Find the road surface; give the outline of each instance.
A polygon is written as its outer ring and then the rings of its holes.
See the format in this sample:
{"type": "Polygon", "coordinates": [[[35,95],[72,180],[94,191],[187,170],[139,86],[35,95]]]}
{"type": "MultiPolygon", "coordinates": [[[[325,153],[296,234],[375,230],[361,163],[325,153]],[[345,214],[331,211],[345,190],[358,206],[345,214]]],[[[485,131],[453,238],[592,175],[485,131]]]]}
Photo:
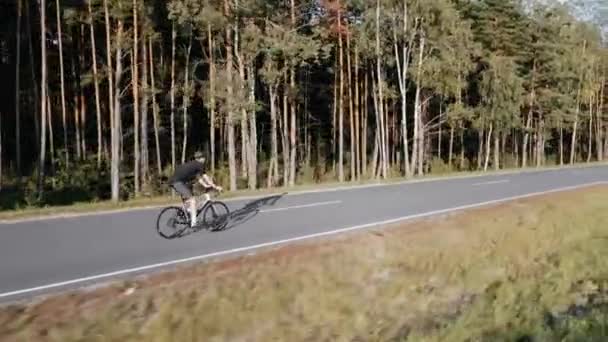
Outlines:
{"type": "Polygon", "coordinates": [[[229,229],[218,233],[198,232],[173,240],[165,240],[156,233],[155,226],[159,209],[135,210],[124,212],[38,220],[0,224],[0,302],[28,299],[38,295],[104,282],[145,272],[157,271],[165,267],[240,253],[249,253],[259,248],[366,228],[407,219],[429,216],[534,195],[608,182],[608,166],[589,167],[447,179],[422,182],[367,186],[281,195],[254,200],[238,200],[227,202],[231,210],[236,212],[229,229]]]}

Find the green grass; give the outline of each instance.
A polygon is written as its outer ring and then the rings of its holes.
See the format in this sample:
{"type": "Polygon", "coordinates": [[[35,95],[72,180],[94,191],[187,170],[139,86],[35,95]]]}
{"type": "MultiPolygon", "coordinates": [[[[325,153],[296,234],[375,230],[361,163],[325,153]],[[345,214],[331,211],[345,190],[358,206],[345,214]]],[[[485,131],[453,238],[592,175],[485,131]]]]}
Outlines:
{"type": "Polygon", "coordinates": [[[608,187],[599,187],[512,202],[508,204],[400,225],[387,229],[343,235],[325,242],[311,242],[260,253],[255,256],[192,266],[87,292],[61,295],[28,305],[14,305],[0,309],[0,341],[223,341],[228,340],[273,341],[601,341],[608,335],[608,187]]]}
{"type": "MultiPolygon", "coordinates": [[[[179,203],[179,197],[163,196],[152,196],[148,197],[141,197],[115,203],[110,201],[81,202],[68,205],[48,206],[42,207],[32,206],[11,210],[0,210],[0,221],[14,220],[53,215],[87,213],[91,212],[150,207],[179,203]]],[[[329,188],[342,186],[363,185],[383,183],[388,184],[402,182],[407,179],[397,176],[384,180],[363,179],[359,181],[341,183],[334,181],[328,181],[321,183],[308,183],[298,184],[292,187],[270,188],[264,188],[257,190],[242,190],[224,193],[220,198],[225,199],[247,196],[258,196],[286,191],[290,192],[329,188]]],[[[411,179],[412,181],[451,177],[464,177],[507,173],[520,170],[525,171],[545,170],[556,168],[554,165],[541,168],[535,168],[519,169],[515,168],[484,172],[478,171],[472,171],[462,172],[458,171],[450,172],[445,167],[439,168],[433,173],[411,179]]],[[[583,165],[563,166],[563,168],[590,166],[603,166],[607,163],[591,163],[583,165]]]]}

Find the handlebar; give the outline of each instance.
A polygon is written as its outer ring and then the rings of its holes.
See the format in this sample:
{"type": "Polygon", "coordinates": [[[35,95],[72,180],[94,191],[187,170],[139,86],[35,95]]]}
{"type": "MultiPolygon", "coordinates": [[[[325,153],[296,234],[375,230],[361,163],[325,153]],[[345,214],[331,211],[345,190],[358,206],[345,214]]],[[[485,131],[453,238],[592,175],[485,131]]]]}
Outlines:
{"type": "MultiPolygon", "coordinates": [[[[197,199],[197,200],[204,197],[207,192],[212,192],[216,194],[220,194],[224,192],[224,189],[222,188],[218,189],[214,188],[209,190],[205,193],[205,192],[199,195],[197,195],[193,193],[193,197],[197,199]]],[[[184,197],[180,195],[181,200],[185,202],[185,198],[184,197]]]]}

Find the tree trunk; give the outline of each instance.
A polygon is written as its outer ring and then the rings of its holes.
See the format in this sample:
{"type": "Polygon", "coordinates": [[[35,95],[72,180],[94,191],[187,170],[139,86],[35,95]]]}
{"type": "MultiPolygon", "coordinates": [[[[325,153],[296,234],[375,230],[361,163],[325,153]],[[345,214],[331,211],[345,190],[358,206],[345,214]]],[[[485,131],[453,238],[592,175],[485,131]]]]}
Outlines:
{"type": "Polygon", "coordinates": [[[339,63],[338,67],[339,71],[339,95],[338,113],[339,141],[338,146],[339,150],[338,167],[338,176],[339,182],[344,182],[344,172],[343,168],[344,158],[343,154],[344,150],[343,141],[344,140],[343,133],[343,119],[344,115],[343,106],[344,83],[343,66],[344,65],[343,58],[343,49],[341,29],[341,17],[340,0],[338,0],[338,29],[339,63]]]}
{"type": "Polygon", "coordinates": [[[270,97],[270,104],[271,126],[271,155],[268,172],[268,183],[267,185],[269,188],[276,185],[278,174],[278,148],[277,125],[277,103],[278,99],[277,88],[274,84],[269,87],[270,97]]]}
{"type": "Polygon", "coordinates": [[[355,136],[354,117],[353,96],[352,87],[353,85],[351,72],[352,68],[351,59],[351,43],[350,34],[348,31],[347,34],[346,41],[347,45],[346,49],[347,63],[347,80],[349,115],[349,119],[350,151],[350,175],[351,181],[355,181],[357,177],[356,170],[355,136]]]}
{"type": "MultiPolygon", "coordinates": [[[[337,126],[336,121],[337,123],[338,101],[338,73],[334,73],[333,93],[332,124],[332,152],[333,172],[335,177],[336,171],[336,167],[337,161],[336,163],[337,147],[336,141],[337,131],[337,126]]],[[[338,65],[338,56],[336,56],[336,65],[338,65]]]]}
{"type": "Polygon", "coordinates": [[[80,94],[81,92],[80,99],[80,104],[81,108],[80,113],[80,124],[81,132],[80,136],[81,140],[80,141],[83,161],[87,159],[86,148],[86,115],[87,109],[86,102],[82,87],[81,86],[80,94]]]}
{"type": "Polygon", "coordinates": [[[363,129],[362,136],[363,134],[362,141],[362,174],[367,175],[368,154],[367,150],[368,146],[368,112],[369,108],[368,104],[369,94],[369,77],[366,71],[365,73],[364,90],[364,97],[363,95],[364,103],[364,107],[362,112],[363,116],[362,121],[363,129]]]}
{"type": "Polygon", "coordinates": [[[308,109],[308,99],[309,91],[308,87],[309,83],[309,70],[307,66],[305,73],[305,78],[304,101],[304,135],[305,143],[304,141],[305,154],[304,163],[307,168],[310,168],[311,164],[312,152],[312,136],[310,128],[310,117],[308,109]]]}
{"type": "Polygon", "coordinates": [[[499,134],[497,130],[494,134],[494,168],[497,172],[500,168],[500,132],[499,134]]]}
{"type": "Polygon", "coordinates": [[[517,136],[518,135],[518,131],[514,128],[513,127],[512,136],[512,144],[513,144],[512,148],[514,161],[514,168],[518,168],[520,164],[519,161],[519,140],[517,136]]]}
{"type": "MultiPolygon", "coordinates": [[[[289,183],[290,187],[295,185],[296,172],[297,150],[296,134],[297,130],[296,110],[297,108],[297,98],[295,94],[296,90],[296,72],[294,65],[290,69],[291,108],[290,114],[291,118],[290,137],[290,162],[289,183]]],[[[291,0],[291,23],[294,30],[296,29],[295,4],[295,0],[291,0]]]]}
{"type": "Polygon", "coordinates": [[[172,35],[171,41],[172,47],[171,70],[171,78],[170,101],[170,111],[171,139],[171,160],[172,170],[175,170],[176,164],[176,150],[175,127],[175,65],[176,43],[177,34],[176,25],[173,20],[172,27],[172,35]]]}
{"type": "MultiPolygon", "coordinates": [[[[249,137],[248,116],[247,109],[243,108],[241,110],[241,120],[240,124],[241,132],[241,175],[244,177],[248,177],[248,161],[249,147],[248,149],[249,141],[249,137]]],[[[246,82],[244,74],[244,70],[243,69],[242,80],[244,84],[246,82]]]]}
{"type": "Polygon", "coordinates": [[[464,131],[465,131],[464,127],[461,127],[460,130],[460,149],[461,147],[460,156],[460,163],[459,168],[461,171],[464,170],[465,158],[465,154],[464,135],[464,131]]]}
{"type": "MultiPolygon", "coordinates": [[[[0,191],[2,190],[3,178],[3,151],[2,127],[2,114],[0,111],[0,191]]],[[[20,8],[20,3],[18,5],[20,8]]]]}
{"type": "MultiPolygon", "coordinates": [[[[248,177],[248,148],[249,140],[248,115],[246,106],[242,106],[241,111],[240,127],[241,129],[241,162],[240,164],[242,177],[248,177]]],[[[245,70],[245,64],[244,57],[240,50],[241,47],[240,38],[239,18],[237,17],[235,21],[235,31],[234,35],[235,37],[234,47],[235,55],[238,66],[238,72],[240,80],[240,87],[245,88],[246,81],[245,70]]],[[[235,0],[235,5],[238,9],[238,0],[235,0]]],[[[243,97],[240,101],[246,101],[243,97]]]]}
{"type": "MultiPolygon", "coordinates": [[[[85,160],[87,159],[86,136],[86,123],[87,103],[85,100],[84,91],[84,87],[80,85],[79,89],[80,93],[80,107],[81,105],[80,116],[81,114],[80,121],[81,125],[80,128],[81,132],[80,136],[81,140],[80,141],[82,154],[82,158],[85,160]]],[[[80,26],[79,36],[78,34],[80,48],[83,48],[85,45],[85,27],[83,23],[80,26]]],[[[81,80],[82,70],[86,67],[85,62],[85,54],[79,54],[79,70],[78,75],[81,80]]]]}
{"type": "Polygon", "coordinates": [[[136,48],[141,48],[142,62],[142,83],[144,90],[142,99],[141,110],[141,178],[144,186],[149,182],[149,169],[148,124],[149,94],[148,65],[148,61],[146,45],[146,38],[144,34],[141,39],[141,45],[136,48]]]}
{"type": "Polygon", "coordinates": [[[228,144],[227,139],[228,131],[228,127],[226,124],[227,121],[225,117],[221,117],[219,121],[220,133],[220,150],[221,150],[219,158],[222,162],[227,159],[227,148],[228,144]]]}
{"type": "Polygon", "coordinates": [[[608,126],[604,126],[604,139],[603,143],[604,159],[608,159],[608,126]]]}
{"type": "Polygon", "coordinates": [[[267,188],[271,188],[273,183],[272,179],[273,177],[274,169],[274,165],[276,161],[274,159],[270,159],[267,174],[267,188]]]}
{"type": "Polygon", "coordinates": [[[31,107],[32,114],[34,118],[34,123],[36,148],[39,148],[41,143],[40,138],[40,121],[41,117],[39,111],[41,107],[40,94],[40,85],[37,80],[35,68],[36,68],[34,47],[33,42],[33,35],[30,15],[30,6],[24,6],[26,23],[25,24],[28,41],[29,61],[30,67],[31,85],[34,95],[34,102],[31,107]]]}
{"type": "Polygon", "coordinates": [[[120,85],[123,71],[122,60],[122,47],[123,24],[122,20],[118,20],[116,38],[116,54],[115,61],[116,63],[115,78],[114,114],[114,125],[112,128],[112,150],[111,173],[111,187],[112,193],[111,197],[113,202],[118,202],[120,193],[120,133],[119,129],[121,121],[121,97],[120,85]]]}
{"type": "Polygon", "coordinates": [[[376,63],[378,83],[378,103],[380,122],[380,136],[381,142],[380,146],[381,150],[381,175],[386,180],[388,171],[387,168],[387,156],[388,152],[386,144],[387,138],[385,128],[385,120],[383,104],[384,103],[383,82],[381,61],[380,40],[380,0],[377,0],[376,5],[376,63]]]}
{"type": "MultiPolygon", "coordinates": [[[[453,141],[454,127],[457,123],[459,125],[460,135],[461,150],[460,157],[459,169],[462,171],[464,167],[464,129],[465,131],[464,124],[464,119],[460,117],[457,122],[450,123],[451,130],[450,145],[449,149],[453,150],[453,141]]],[[[459,69],[457,90],[456,91],[457,104],[460,105],[462,104],[462,97],[461,76],[460,69],[459,69]]],[[[452,162],[451,156],[448,162],[448,166],[451,171],[452,169],[452,162]]],[[[453,153],[450,151],[450,155],[453,153]]]]}
{"type": "Polygon", "coordinates": [[[559,121],[559,162],[560,166],[563,166],[564,162],[564,140],[563,127],[563,123],[561,119],[559,121]]]}
{"type": "MultiPolygon", "coordinates": [[[[581,93],[582,81],[580,81],[578,87],[577,86],[576,107],[575,120],[573,124],[573,131],[571,139],[570,164],[572,164],[575,162],[576,154],[576,142],[578,125],[580,108],[580,103],[581,103],[580,99],[581,93]]],[[[583,41],[582,55],[583,59],[585,57],[586,45],[586,40],[583,41]]],[[[582,76],[578,79],[582,80],[582,76]]]]}
{"type": "Polygon", "coordinates": [[[424,161],[423,168],[424,172],[426,173],[430,172],[430,162],[432,158],[432,154],[431,147],[432,145],[430,141],[431,141],[431,135],[429,131],[427,131],[425,135],[424,156],[426,157],[422,160],[424,161]]]}
{"type": "Polygon", "coordinates": [[[545,163],[544,147],[545,147],[544,126],[544,121],[542,118],[539,123],[538,132],[538,137],[539,137],[538,141],[537,156],[538,154],[537,161],[537,167],[542,167],[545,163]]]}
{"type": "Polygon", "coordinates": [[[505,168],[506,166],[505,159],[506,161],[506,148],[507,140],[506,135],[508,135],[504,132],[501,132],[500,138],[500,142],[501,146],[499,159],[502,159],[502,167],[505,168]]]}
{"type": "Polygon", "coordinates": [[[533,155],[533,164],[537,165],[539,157],[538,148],[540,142],[541,136],[539,135],[539,131],[540,119],[534,124],[533,125],[534,133],[534,137],[533,144],[530,144],[530,155],[533,155]]]}
{"type": "Polygon", "coordinates": [[[599,97],[596,104],[596,117],[595,132],[596,154],[597,161],[602,161],[603,159],[603,155],[602,134],[603,134],[602,129],[602,124],[601,109],[599,97]]]}
{"type": "Polygon", "coordinates": [[[392,140],[391,147],[392,145],[393,163],[390,168],[395,167],[401,172],[400,167],[401,169],[401,153],[400,146],[401,130],[397,127],[399,127],[399,118],[397,114],[398,113],[397,104],[398,100],[393,100],[392,103],[393,112],[392,119],[392,128],[391,126],[392,134],[392,140]]]}
{"type": "Polygon", "coordinates": [[[522,167],[525,168],[527,167],[527,163],[528,153],[527,154],[530,135],[531,124],[532,118],[532,109],[530,106],[527,116],[525,130],[522,148],[522,167]]]}
{"type": "MultiPolygon", "coordinates": [[[[382,166],[382,177],[385,179],[389,177],[389,170],[391,166],[390,145],[389,147],[390,135],[390,118],[389,105],[390,99],[386,99],[384,95],[384,90],[382,90],[383,93],[382,98],[384,103],[384,107],[382,111],[382,116],[381,116],[383,123],[383,148],[384,160],[382,166]]],[[[384,75],[382,75],[383,83],[384,85],[384,75]]]]}
{"type": "Polygon", "coordinates": [[[574,164],[575,160],[576,148],[576,142],[578,126],[578,118],[579,110],[580,108],[578,103],[577,105],[576,112],[576,116],[575,120],[573,124],[573,129],[571,140],[570,160],[570,164],[574,164]]]}
{"type": "Polygon", "coordinates": [[[139,107],[139,58],[138,23],[137,0],[133,0],[133,35],[132,64],[131,63],[132,77],[131,81],[133,96],[133,101],[134,123],[133,127],[134,135],[134,186],[135,196],[138,196],[140,191],[140,138],[139,133],[140,123],[139,114],[140,116],[139,107]]]}
{"type": "MultiPolygon", "coordinates": [[[[419,147],[421,131],[420,118],[420,111],[421,107],[420,96],[421,88],[420,81],[421,83],[422,60],[424,49],[425,41],[424,37],[420,39],[419,55],[416,78],[416,88],[414,116],[414,135],[413,139],[412,160],[412,167],[416,168],[418,158],[422,158],[419,155],[419,147]]],[[[422,170],[418,170],[418,174],[421,174],[422,170]]]]}
{"type": "Polygon", "coordinates": [[[361,159],[362,161],[361,140],[360,134],[361,130],[361,113],[360,98],[359,65],[359,55],[358,46],[356,43],[354,52],[355,56],[355,73],[354,77],[355,95],[355,156],[356,166],[357,180],[361,179],[362,170],[361,159]]]}
{"type": "Polygon", "coordinates": [[[493,124],[491,121],[489,130],[487,134],[487,140],[485,144],[486,151],[485,155],[484,168],[484,172],[487,171],[488,166],[489,162],[491,147],[491,139],[493,132],[493,124]]]}
{"type": "Polygon", "coordinates": [[[604,107],[604,91],[606,87],[606,80],[605,75],[603,75],[600,84],[600,94],[597,103],[597,143],[597,147],[598,161],[603,161],[605,152],[606,154],[605,148],[603,144],[604,137],[605,137],[603,128],[604,124],[604,118],[602,114],[602,111],[604,107]]]}
{"type": "Polygon", "coordinates": [[[41,92],[40,90],[41,98],[41,118],[40,143],[39,158],[38,181],[38,190],[39,196],[42,196],[44,180],[45,175],[44,171],[46,159],[46,129],[47,107],[46,109],[47,101],[46,102],[47,94],[47,64],[46,41],[46,0],[40,0],[40,7],[41,43],[41,92]]]}
{"type": "Polygon", "coordinates": [[[452,167],[453,150],[454,140],[454,133],[455,129],[454,129],[453,125],[451,125],[450,130],[449,150],[448,153],[448,167],[451,171],[452,167]]]}
{"type": "Polygon", "coordinates": [[[483,165],[483,157],[485,141],[484,136],[485,138],[485,124],[484,122],[478,132],[478,140],[477,161],[477,170],[481,170],[483,165]]]}
{"type": "Polygon", "coordinates": [[[374,148],[371,171],[372,172],[371,176],[374,180],[378,177],[379,169],[381,174],[382,167],[380,163],[382,162],[382,134],[383,126],[381,122],[380,113],[383,110],[380,108],[382,105],[379,100],[378,80],[374,72],[372,72],[372,93],[374,105],[375,119],[375,129],[374,133],[375,135],[374,148]]]}
{"type": "Polygon", "coordinates": [[[190,72],[190,54],[191,56],[193,34],[191,29],[189,36],[189,42],[186,55],[185,75],[184,84],[183,97],[182,101],[183,119],[183,140],[181,161],[184,163],[186,162],[186,157],[188,137],[188,111],[190,104],[191,89],[189,76],[190,72]]]}
{"type": "Polygon", "coordinates": [[[419,134],[418,136],[420,141],[418,145],[419,150],[418,155],[418,175],[421,176],[425,173],[423,168],[425,159],[425,147],[427,130],[424,127],[423,117],[427,116],[426,115],[426,104],[423,109],[422,105],[423,107],[422,103],[421,106],[418,118],[419,119],[418,123],[419,127],[419,134]]]}
{"type": "MultiPolygon", "coordinates": [[[[390,115],[393,107],[393,101],[390,99],[385,99],[385,107],[384,111],[385,115],[385,127],[386,137],[385,142],[388,156],[387,159],[388,164],[387,167],[389,171],[394,164],[396,159],[395,152],[396,145],[393,143],[395,140],[395,130],[393,129],[395,122],[395,115],[390,115]]],[[[389,173],[387,173],[388,178],[389,173]]]]}
{"type": "MultiPolygon", "coordinates": [[[[100,167],[101,165],[102,151],[102,125],[101,110],[100,97],[99,78],[97,64],[96,42],[95,37],[94,24],[94,20],[91,2],[89,0],[88,5],[88,11],[90,23],[90,27],[91,53],[93,66],[93,78],[95,94],[96,113],[97,133],[97,166],[100,167]]],[[[67,137],[65,140],[67,141],[67,137]]],[[[66,151],[67,153],[67,146],[66,151]]]]}
{"type": "Polygon", "coordinates": [[[81,141],[80,134],[81,133],[80,112],[81,106],[80,101],[82,100],[80,96],[80,76],[78,73],[79,70],[77,58],[78,59],[77,53],[72,60],[72,73],[74,82],[73,97],[73,112],[75,128],[74,143],[76,150],[76,156],[78,160],[82,160],[81,146],[80,141],[81,141]]]}
{"type": "Polygon", "coordinates": [[[74,143],[76,147],[76,155],[78,160],[82,160],[82,157],[80,141],[80,125],[81,127],[80,118],[80,98],[77,94],[74,97],[74,106],[73,111],[75,127],[75,139],[74,143]]]}
{"type": "MultiPolygon", "coordinates": [[[[228,143],[229,170],[230,186],[230,191],[236,191],[237,189],[236,173],[235,142],[234,128],[232,108],[233,84],[233,78],[232,74],[233,70],[233,56],[232,33],[231,25],[229,23],[226,27],[226,47],[227,69],[227,89],[228,99],[227,103],[228,111],[227,115],[228,143]]],[[[224,5],[225,15],[229,16],[230,9],[228,0],[224,0],[224,5]]]]}
{"type": "MultiPolygon", "coordinates": [[[[386,137],[385,141],[387,152],[388,157],[387,158],[388,163],[387,167],[389,171],[394,164],[396,159],[395,156],[395,144],[392,143],[395,141],[394,132],[395,132],[394,128],[393,130],[394,124],[395,115],[390,116],[393,105],[393,101],[390,99],[385,99],[385,107],[384,111],[385,115],[385,127],[386,137]]],[[[388,172],[387,175],[388,178],[388,172]]]]}
{"type": "Polygon", "coordinates": [[[442,158],[442,128],[443,104],[443,96],[441,96],[440,108],[439,121],[438,125],[439,125],[438,139],[437,143],[438,153],[438,159],[441,160],[442,158]]]}
{"type": "Polygon", "coordinates": [[[538,132],[536,126],[536,122],[534,121],[533,120],[532,129],[534,132],[531,138],[531,143],[529,144],[529,148],[528,153],[531,159],[533,165],[534,163],[535,165],[537,154],[535,153],[536,149],[536,145],[538,140],[538,132]]]}
{"type": "Polygon", "coordinates": [[[47,93],[47,99],[46,97],[47,105],[47,113],[48,129],[50,153],[51,173],[52,186],[55,187],[54,177],[55,171],[55,149],[53,129],[52,120],[52,107],[50,97],[47,93]]]}
{"type": "MultiPolygon", "coordinates": [[[[396,30],[393,30],[394,41],[395,59],[396,59],[399,88],[401,96],[401,129],[404,160],[404,166],[405,174],[407,178],[411,177],[412,173],[410,165],[409,147],[407,123],[407,74],[409,63],[409,50],[405,42],[402,43],[402,53],[401,60],[399,56],[398,42],[396,30]]],[[[403,1],[403,24],[402,31],[404,40],[407,33],[408,12],[407,1],[403,1]]]]}
{"type": "MultiPolygon", "coordinates": [[[[21,175],[21,119],[20,80],[21,56],[21,30],[22,8],[22,4],[21,0],[17,0],[17,16],[16,39],[16,49],[15,88],[15,146],[16,168],[16,175],[19,179],[21,175]]],[[[0,178],[2,175],[1,168],[2,166],[1,145],[1,135],[0,138],[0,178]]],[[[2,183],[0,179],[0,189],[2,183]]],[[[2,132],[0,128],[0,134],[2,132]]]]}
{"type": "Polygon", "coordinates": [[[588,127],[589,125],[588,136],[587,157],[587,163],[590,163],[593,151],[592,152],[593,130],[593,96],[590,96],[589,101],[589,122],[588,127]]]}
{"type": "Polygon", "coordinates": [[[503,131],[502,131],[499,138],[500,150],[498,157],[499,165],[502,165],[502,169],[506,167],[507,149],[507,140],[506,136],[507,134],[503,131]]]}
{"type": "MultiPolygon", "coordinates": [[[[115,128],[114,120],[115,116],[113,112],[115,107],[114,96],[113,73],[112,59],[111,40],[111,28],[108,5],[108,0],[103,0],[104,8],[105,19],[106,39],[106,56],[108,84],[108,92],[109,102],[108,109],[109,107],[110,124],[111,128],[115,128]]],[[[112,142],[112,147],[114,143],[113,138],[111,138],[112,142]]]]}
{"type": "Polygon", "coordinates": [[[280,124],[281,134],[282,149],[283,161],[283,187],[288,185],[290,166],[289,161],[290,163],[289,134],[289,111],[288,96],[285,92],[289,88],[286,80],[284,86],[284,92],[282,96],[283,102],[283,107],[281,120],[280,124]]]}
{"type": "MultiPolygon", "coordinates": [[[[249,130],[250,128],[249,137],[248,166],[248,185],[251,190],[257,189],[257,142],[257,130],[256,111],[253,109],[249,117],[249,130]]],[[[255,92],[255,78],[254,67],[250,64],[247,68],[247,76],[249,91],[249,104],[254,105],[256,101],[255,92]]]]}
{"type": "Polygon", "coordinates": [[[380,147],[380,138],[379,131],[377,128],[375,131],[375,135],[373,151],[372,157],[371,168],[371,177],[369,178],[376,179],[377,177],[377,170],[379,162],[379,160],[378,162],[380,151],[379,153],[380,147]]]}
{"type": "Polygon", "coordinates": [[[519,166],[519,151],[518,153],[519,146],[519,142],[517,139],[517,131],[515,128],[511,128],[511,145],[512,143],[511,150],[511,154],[513,163],[512,167],[514,168],[518,168],[519,166]]]}
{"type": "Polygon", "coordinates": [[[159,119],[158,106],[156,100],[156,86],[154,68],[154,63],[153,46],[152,37],[149,37],[149,64],[151,80],[152,103],[153,111],[153,122],[154,126],[155,142],[157,167],[158,175],[162,174],[162,163],[160,151],[159,132],[159,119]]]}
{"type": "Polygon", "coordinates": [[[216,122],[215,113],[216,115],[215,92],[215,69],[214,52],[215,42],[212,33],[211,26],[212,25],[208,24],[207,29],[209,56],[209,94],[210,100],[209,104],[210,118],[210,141],[211,169],[213,173],[215,170],[215,142],[216,122]]]}
{"type": "Polygon", "coordinates": [[[531,123],[535,101],[535,88],[536,66],[536,61],[534,59],[532,69],[532,75],[531,90],[529,104],[524,135],[522,151],[522,167],[525,168],[527,167],[528,143],[529,145],[531,123]]]}

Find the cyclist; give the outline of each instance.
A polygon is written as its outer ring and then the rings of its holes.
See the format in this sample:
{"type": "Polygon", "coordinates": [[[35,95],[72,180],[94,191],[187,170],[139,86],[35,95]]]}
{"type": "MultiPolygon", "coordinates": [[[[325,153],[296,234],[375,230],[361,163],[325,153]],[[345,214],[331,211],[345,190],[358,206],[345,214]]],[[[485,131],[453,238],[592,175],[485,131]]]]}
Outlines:
{"type": "Polygon", "coordinates": [[[191,219],[191,228],[197,225],[196,219],[197,220],[196,210],[197,208],[196,199],[193,195],[192,190],[192,183],[196,178],[203,187],[205,195],[205,203],[211,199],[208,192],[214,189],[218,191],[222,191],[221,187],[214,184],[211,178],[207,174],[205,164],[205,158],[202,152],[198,151],[194,155],[194,159],[186,163],[179,165],[175,170],[173,175],[169,178],[169,182],[174,189],[179,193],[189,206],[191,219]]]}

